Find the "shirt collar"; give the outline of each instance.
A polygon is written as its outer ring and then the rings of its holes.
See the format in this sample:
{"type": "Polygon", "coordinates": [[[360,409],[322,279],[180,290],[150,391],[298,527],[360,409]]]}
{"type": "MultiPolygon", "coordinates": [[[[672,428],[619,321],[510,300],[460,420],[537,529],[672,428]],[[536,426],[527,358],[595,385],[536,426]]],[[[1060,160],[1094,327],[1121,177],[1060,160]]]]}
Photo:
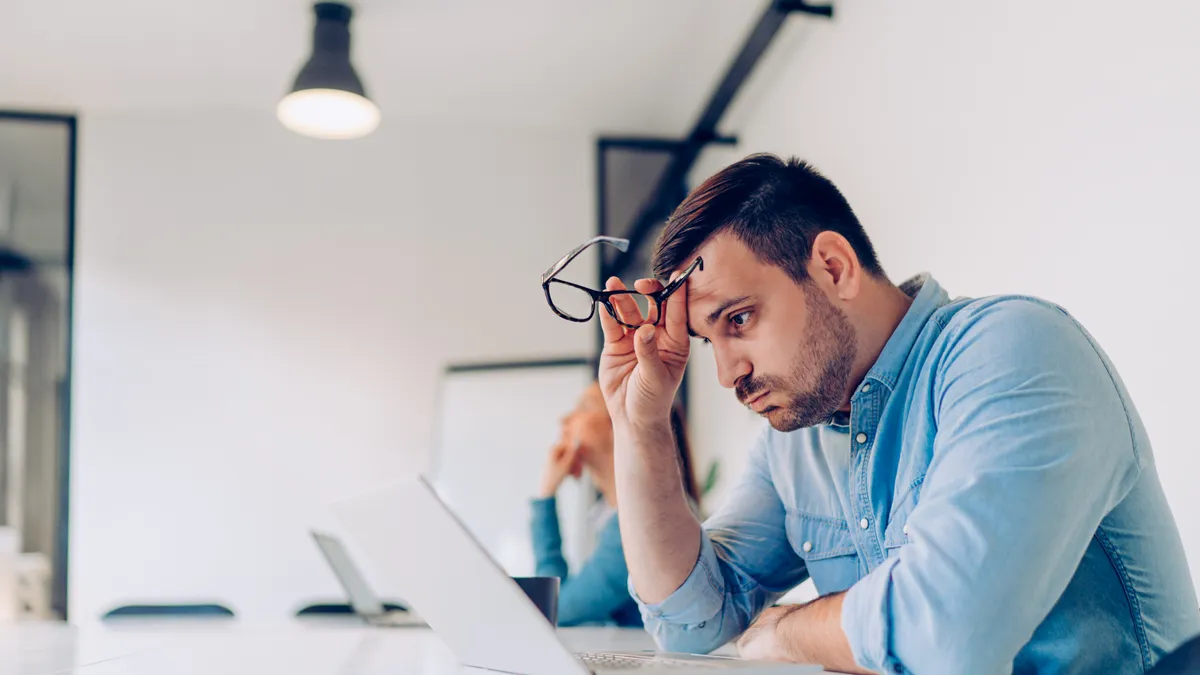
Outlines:
{"type": "Polygon", "coordinates": [[[901,291],[913,298],[913,302],[900,323],[890,337],[874,365],[868,372],[864,380],[873,380],[892,390],[916,341],[932,315],[941,307],[950,301],[948,293],[927,272],[906,280],[900,286],[901,291]]]}

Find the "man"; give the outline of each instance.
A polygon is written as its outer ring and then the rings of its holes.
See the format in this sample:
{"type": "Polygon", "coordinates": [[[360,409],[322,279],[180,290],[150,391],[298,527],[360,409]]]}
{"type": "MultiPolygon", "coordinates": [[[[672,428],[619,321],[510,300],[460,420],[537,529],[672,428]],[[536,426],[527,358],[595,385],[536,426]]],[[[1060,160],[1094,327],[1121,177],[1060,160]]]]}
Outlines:
{"type": "MultiPolygon", "coordinates": [[[[1200,613],[1178,533],[1159,483],[1147,434],[1116,371],[1091,336],[1062,309],[1038,299],[1014,296],[952,301],[935,280],[921,276],[898,287],[889,282],[859,221],[835,186],[804,163],[758,154],[726,168],[697,188],[671,216],[654,253],[655,275],[666,279],[701,258],[701,264],[649,323],[631,331],[601,311],[605,341],[599,377],[613,422],[620,522],[633,591],[650,632],[664,649],[705,653],[737,637],[744,656],[816,663],[837,671],[903,673],[1140,673],[1200,629],[1200,613]],[[723,510],[702,527],[689,510],[678,472],[667,414],[689,357],[690,335],[702,339],[715,357],[720,383],[770,423],[751,450],[747,471],[723,510]],[[811,575],[822,597],[803,606],[771,607],[782,594],[811,575]]],[[[635,304],[616,294],[617,309],[625,323],[640,324],[635,304]]],[[[657,280],[638,280],[636,290],[648,294],[663,288],[657,280]]],[[[615,277],[606,288],[625,288],[615,277]]]]}

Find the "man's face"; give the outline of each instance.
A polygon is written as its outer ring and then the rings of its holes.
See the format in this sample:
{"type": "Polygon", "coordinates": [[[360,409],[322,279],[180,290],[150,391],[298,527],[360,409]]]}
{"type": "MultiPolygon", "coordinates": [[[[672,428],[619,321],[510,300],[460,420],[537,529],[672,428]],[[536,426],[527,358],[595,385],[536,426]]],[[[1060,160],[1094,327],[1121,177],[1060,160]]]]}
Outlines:
{"type": "Polygon", "coordinates": [[[811,279],[799,285],[779,267],[761,262],[737,237],[724,232],[706,242],[697,253],[704,261],[704,270],[696,270],[688,279],[688,318],[690,331],[709,343],[714,354],[721,385],[735,390],[738,400],[765,418],[778,431],[789,431],[826,422],[842,405],[849,390],[849,382],[857,351],[856,333],[846,316],[811,279]]]}

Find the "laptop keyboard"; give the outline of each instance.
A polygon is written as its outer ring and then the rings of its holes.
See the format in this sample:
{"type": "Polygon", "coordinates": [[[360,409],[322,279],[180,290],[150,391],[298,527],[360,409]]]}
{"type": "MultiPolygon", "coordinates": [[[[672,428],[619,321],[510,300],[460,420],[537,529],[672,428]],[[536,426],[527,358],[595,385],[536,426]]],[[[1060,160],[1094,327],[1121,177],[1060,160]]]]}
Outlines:
{"type": "Polygon", "coordinates": [[[582,662],[593,670],[632,670],[650,667],[662,669],[667,668],[695,669],[700,668],[718,668],[716,663],[707,663],[700,659],[694,660],[674,659],[667,657],[648,655],[644,657],[636,655],[584,652],[576,655],[582,662]]]}

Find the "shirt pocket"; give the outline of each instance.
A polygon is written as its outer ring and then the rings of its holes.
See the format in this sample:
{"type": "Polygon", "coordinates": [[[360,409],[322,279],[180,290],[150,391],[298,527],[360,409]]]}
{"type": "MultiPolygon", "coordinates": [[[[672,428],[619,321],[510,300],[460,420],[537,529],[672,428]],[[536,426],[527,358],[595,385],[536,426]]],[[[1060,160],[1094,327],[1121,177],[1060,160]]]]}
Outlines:
{"type": "Polygon", "coordinates": [[[924,478],[923,474],[910,483],[898,499],[894,501],[884,534],[884,541],[885,555],[889,558],[896,557],[902,548],[911,541],[912,533],[909,523],[910,517],[919,500],[920,491],[924,478]]]}
{"type": "Polygon", "coordinates": [[[793,510],[787,517],[787,533],[792,548],[805,563],[809,574],[820,594],[825,594],[845,590],[854,584],[859,578],[859,557],[853,538],[844,519],[817,515],[793,510]]]}

